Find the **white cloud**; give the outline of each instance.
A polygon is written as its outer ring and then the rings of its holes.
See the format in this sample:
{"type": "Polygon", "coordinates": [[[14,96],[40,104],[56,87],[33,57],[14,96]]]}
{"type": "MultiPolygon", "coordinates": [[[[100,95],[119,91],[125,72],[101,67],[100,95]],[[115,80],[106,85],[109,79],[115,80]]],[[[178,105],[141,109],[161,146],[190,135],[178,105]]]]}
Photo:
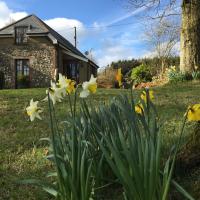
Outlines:
{"type": "Polygon", "coordinates": [[[99,41],[101,45],[98,49],[93,51],[92,53],[96,59],[95,59],[100,67],[104,67],[110,64],[111,62],[121,60],[128,59],[137,58],[141,57],[144,53],[145,52],[141,50],[139,51],[137,50],[137,46],[141,44],[143,42],[143,38],[139,36],[137,36],[133,37],[135,30],[133,29],[134,30],[125,31],[115,35],[115,33],[110,35],[111,36],[105,35],[104,34],[103,39],[99,39],[99,41]]]}
{"type": "Polygon", "coordinates": [[[107,39],[103,41],[102,42],[102,47],[97,50],[93,52],[94,56],[95,57],[97,62],[100,67],[104,67],[110,64],[111,62],[125,59],[129,59],[133,58],[133,53],[134,55],[133,49],[130,47],[125,46],[122,44],[118,43],[110,38],[111,39],[107,39]]]}
{"type": "Polygon", "coordinates": [[[125,15],[115,19],[106,25],[108,25],[109,26],[125,20],[142,12],[148,8],[146,7],[142,7],[140,8],[139,8],[133,11],[128,13],[129,14],[125,14],[125,15]]]}
{"type": "Polygon", "coordinates": [[[16,21],[28,15],[26,12],[16,12],[9,8],[8,8],[7,4],[3,1],[0,0],[0,28],[1,28],[14,21],[16,21]]]}
{"type": "Polygon", "coordinates": [[[156,51],[154,51],[148,50],[150,51],[145,51],[141,57],[142,58],[152,58],[156,56],[157,56],[157,55],[156,51]]]}
{"type": "Polygon", "coordinates": [[[85,34],[85,30],[86,31],[84,27],[83,23],[78,20],[74,19],[62,18],[54,18],[52,19],[45,20],[45,24],[46,22],[50,27],[54,29],[64,37],[68,39],[73,45],[74,43],[74,27],[77,27],[77,37],[80,41],[85,34]]]}
{"type": "Polygon", "coordinates": [[[11,20],[17,21],[27,16],[28,14],[25,12],[13,12],[15,13],[10,13],[10,16],[11,20]]]}

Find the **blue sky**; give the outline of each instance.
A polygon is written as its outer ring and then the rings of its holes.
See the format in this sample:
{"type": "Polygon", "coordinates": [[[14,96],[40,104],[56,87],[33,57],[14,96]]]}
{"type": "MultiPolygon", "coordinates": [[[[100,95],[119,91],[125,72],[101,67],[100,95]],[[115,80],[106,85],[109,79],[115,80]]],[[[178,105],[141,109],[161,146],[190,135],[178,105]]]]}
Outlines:
{"type": "MultiPolygon", "coordinates": [[[[43,0],[0,0],[0,27],[12,19],[16,20],[28,14],[35,14],[73,43],[73,27],[77,25],[78,47],[83,53],[87,50],[91,50],[91,55],[98,63],[102,67],[109,64],[112,61],[116,61],[120,59],[128,59],[141,57],[147,55],[149,52],[143,38],[143,26],[140,18],[135,17],[135,12],[131,12],[124,8],[124,6],[120,0],[43,0]]],[[[143,12],[143,10],[137,10],[136,13],[143,12]]]]}

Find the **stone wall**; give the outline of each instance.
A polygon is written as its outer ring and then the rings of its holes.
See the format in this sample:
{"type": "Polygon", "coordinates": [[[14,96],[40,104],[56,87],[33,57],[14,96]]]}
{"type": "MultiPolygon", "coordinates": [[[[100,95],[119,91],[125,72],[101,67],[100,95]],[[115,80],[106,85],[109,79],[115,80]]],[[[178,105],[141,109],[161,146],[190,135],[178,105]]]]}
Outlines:
{"type": "Polygon", "coordinates": [[[5,88],[15,88],[16,84],[15,82],[16,78],[15,59],[29,59],[30,65],[30,87],[47,87],[50,83],[50,81],[54,76],[56,64],[56,49],[47,38],[43,37],[33,37],[29,39],[27,44],[22,46],[14,44],[14,38],[0,38],[0,71],[4,73],[5,81],[5,88]]]}
{"type": "Polygon", "coordinates": [[[85,62],[81,62],[81,67],[79,69],[79,77],[80,75],[79,79],[80,83],[85,82],[83,81],[88,81],[88,64],[85,62]]]}

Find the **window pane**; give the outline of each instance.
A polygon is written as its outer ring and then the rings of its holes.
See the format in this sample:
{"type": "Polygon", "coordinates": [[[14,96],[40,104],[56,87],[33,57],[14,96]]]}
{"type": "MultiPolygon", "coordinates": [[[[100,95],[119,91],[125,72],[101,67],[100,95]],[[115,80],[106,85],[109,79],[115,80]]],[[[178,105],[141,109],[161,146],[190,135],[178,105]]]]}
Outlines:
{"type": "Polygon", "coordinates": [[[28,76],[29,76],[30,72],[29,74],[30,71],[29,66],[29,61],[24,59],[25,60],[19,59],[21,60],[16,60],[16,64],[17,76],[23,76],[21,75],[28,76]]]}
{"type": "Polygon", "coordinates": [[[29,67],[28,66],[24,66],[24,75],[27,76],[29,75],[29,67]]]}
{"type": "Polygon", "coordinates": [[[27,30],[29,28],[25,27],[16,27],[15,30],[15,40],[17,44],[26,43],[27,41],[27,34],[26,36],[27,30]]]}
{"type": "Polygon", "coordinates": [[[17,60],[16,62],[17,66],[17,75],[19,75],[17,76],[22,75],[22,61],[21,60],[17,60]]]}
{"type": "Polygon", "coordinates": [[[71,74],[72,78],[75,78],[76,76],[76,64],[75,63],[71,63],[71,74]]]}

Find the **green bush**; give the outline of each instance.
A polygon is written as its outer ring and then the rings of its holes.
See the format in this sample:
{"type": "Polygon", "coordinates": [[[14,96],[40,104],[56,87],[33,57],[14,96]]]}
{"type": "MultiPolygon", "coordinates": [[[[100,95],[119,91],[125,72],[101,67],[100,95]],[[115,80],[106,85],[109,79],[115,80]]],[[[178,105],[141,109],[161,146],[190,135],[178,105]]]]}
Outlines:
{"type": "Polygon", "coordinates": [[[192,74],[193,79],[196,80],[200,80],[200,71],[193,71],[192,74]]]}
{"type": "Polygon", "coordinates": [[[150,71],[149,67],[142,64],[143,65],[139,65],[138,67],[132,69],[131,78],[131,79],[137,83],[152,81],[152,75],[150,71]]]}
{"type": "Polygon", "coordinates": [[[173,83],[182,82],[186,80],[186,77],[184,73],[177,71],[173,70],[169,70],[171,71],[168,71],[167,75],[170,83],[173,83]]]}
{"type": "Polygon", "coordinates": [[[169,82],[174,83],[186,81],[196,80],[200,80],[200,71],[194,71],[191,73],[187,72],[185,73],[175,70],[177,69],[173,66],[167,69],[167,76],[169,80],[169,82]]]}
{"type": "Polygon", "coordinates": [[[200,72],[196,71],[198,72],[187,73],[189,72],[184,73],[179,71],[169,71],[168,74],[169,82],[174,83],[186,81],[199,80],[200,80],[200,72]]]}

